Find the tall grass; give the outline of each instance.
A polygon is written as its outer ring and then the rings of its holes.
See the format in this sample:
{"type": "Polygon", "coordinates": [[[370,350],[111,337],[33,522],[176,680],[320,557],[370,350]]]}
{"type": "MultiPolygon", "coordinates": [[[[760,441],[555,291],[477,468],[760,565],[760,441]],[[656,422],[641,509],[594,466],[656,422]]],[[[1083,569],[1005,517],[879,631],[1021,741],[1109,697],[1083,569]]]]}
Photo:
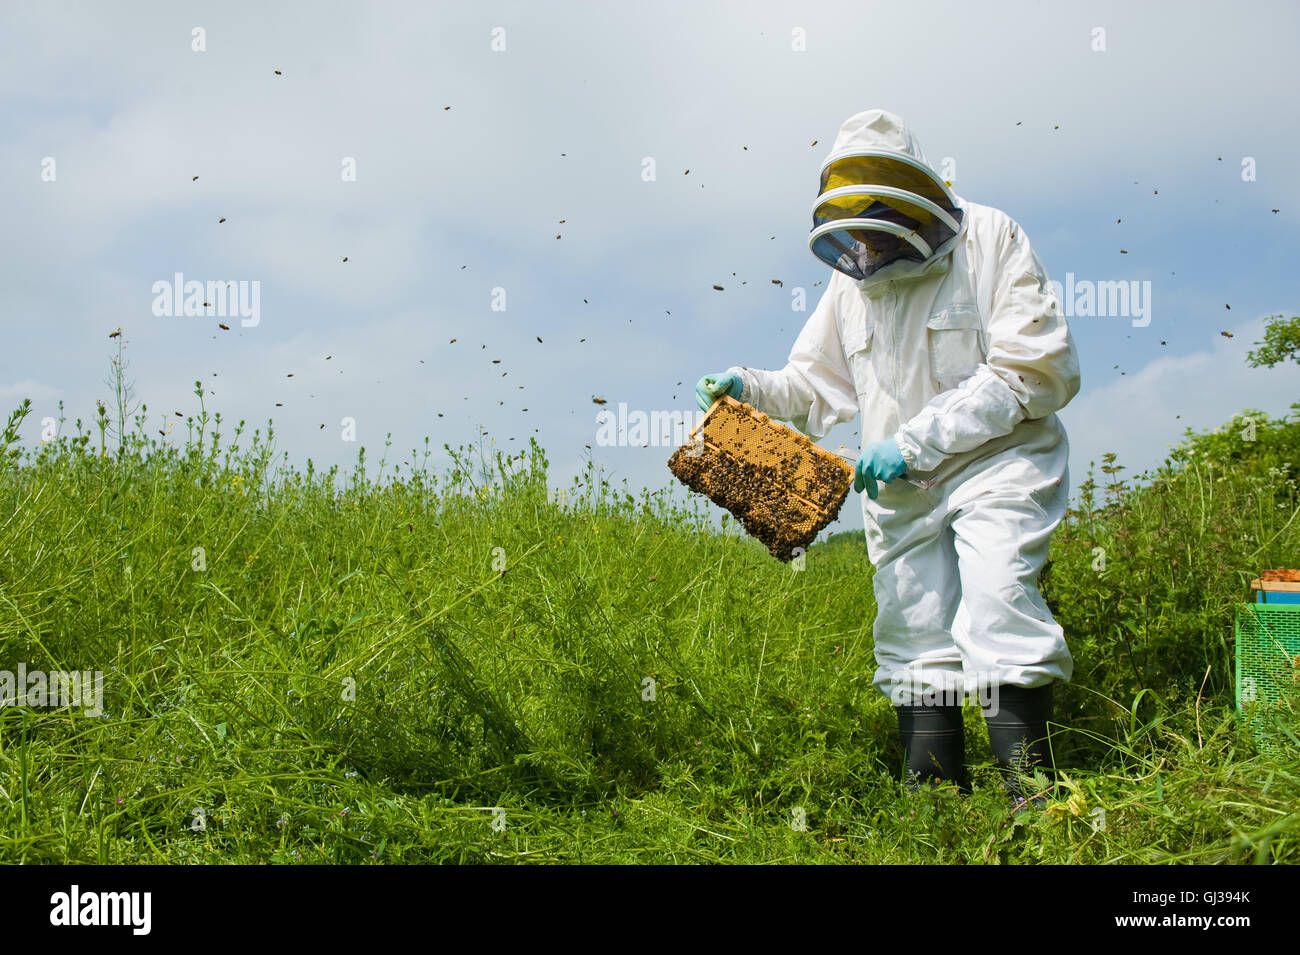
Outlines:
{"type": "MultiPolygon", "coordinates": [[[[1257,469],[1211,474],[1200,466],[1174,467],[1143,488],[1114,487],[1100,504],[1089,487],[1057,539],[1043,585],[1078,658],[1052,745],[1066,788],[1044,813],[1011,807],[995,786],[979,711],[968,710],[969,759],[977,765],[975,794],[903,792],[893,710],[873,688],[871,568],[859,539],[837,537],[810,550],[803,571],[771,560],[759,544],[712,527],[704,511],[608,482],[594,463],[563,492],[549,486],[545,452],[535,444],[516,456],[449,447],[450,467],[430,472],[428,447],[372,474],[362,451],[351,474],[297,467],[275,454],[273,430],[225,434],[196,386],[199,408],[176,445],[138,418],[114,449],[102,425],[13,456],[0,480],[0,669],[103,670],[105,710],[0,708],[0,861],[167,862],[747,861],[1016,862],[1297,861],[1300,779],[1294,759],[1259,754],[1232,714],[1231,607],[1259,567],[1296,565],[1300,547],[1294,486],[1268,484],[1257,469]]],[[[21,408],[4,437],[13,444],[21,408]]]]}

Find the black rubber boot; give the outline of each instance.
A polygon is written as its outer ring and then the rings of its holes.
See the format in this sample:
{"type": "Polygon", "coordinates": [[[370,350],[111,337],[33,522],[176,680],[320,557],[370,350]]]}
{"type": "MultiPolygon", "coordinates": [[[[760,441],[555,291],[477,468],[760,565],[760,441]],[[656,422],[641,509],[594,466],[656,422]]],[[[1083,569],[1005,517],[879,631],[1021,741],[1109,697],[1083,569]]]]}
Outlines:
{"type": "Polygon", "coordinates": [[[1028,799],[1034,805],[1041,808],[1046,802],[1046,796],[1038,795],[1038,787],[1030,780],[1036,770],[1043,772],[1051,782],[1053,778],[1047,727],[1051,714],[1051,683],[1039,687],[1029,688],[1007,684],[998,685],[996,699],[984,709],[991,749],[1004,778],[1003,787],[1017,801],[1028,799]]]}
{"type": "Polygon", "coordinates": [[[932,786],[942,781],[953,781],[964,791],[968,791],[964,761],[965,752],[961,706],[906,705],[895,707],[898,715],[900,739],[906,754],[906,784],[915,791],[923,784],[932,786]]]}

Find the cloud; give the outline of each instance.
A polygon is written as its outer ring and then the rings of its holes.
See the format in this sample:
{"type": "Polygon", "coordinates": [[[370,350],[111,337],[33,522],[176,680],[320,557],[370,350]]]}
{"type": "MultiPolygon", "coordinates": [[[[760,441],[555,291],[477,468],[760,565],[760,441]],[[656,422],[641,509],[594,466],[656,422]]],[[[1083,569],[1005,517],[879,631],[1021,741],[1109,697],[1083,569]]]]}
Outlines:
{"type": "MultiPolygon", "coordinates": [[[[958,193],[1003,208],[1023,225],[1053,277],[1153,278],[1160,312],[1148,328],[1076,322],[1085,390],[1063,414],[1080,465],[1110,449],[1135,468],[1158,462],[1184,425],[1215,426],[1247,404],[1279,413],[1289,403],[1284,370],[1248,370],[1217,332],[1224,313],[1261,315],[1296,307],[1290,275],[1300,184],[1290,173],[1300,128],[1275,120],[1291,111],[1290,43],[1300,15],[1292,8],[1214,22],[1215,62],[1232,83],[1206,83],[1203,22],[1155,5],[1083,12],[1038,3],[897,5],[756,3],[674,5],[341,3],[179,5],[157,2],[122,7],[19,5],[10,16],[0,74],[0,175],[6,183],[6,228],[0,231],[6,346],[0,350],[0,397],[38,402],[38,419],[62,396],[70,418],[92,419],[116,326],[124,326],[138,394],[153,409],[195,411],[192,381],[202,379],[228,420],[276,418],[277,441],[294,462],[351,464],[356,446],[339,441],[340,418],[352,414],[369,452],[391,431],[396,448],[476,442],[485,427],[502,447],[539,436],[560,479],[578,472],[595,432],[593,394],[644,410],[693,410],[694,379],[734,364],[780,368],[808,312],[791,311],[791,290],[803,287],[813,308],[829,276],[805,246],[818,168],[843,118],[877,104],[907,118],[932,160],[954,159],[958,193]],[[178,271],[201,280],[260,280],[262,324],[222,333],[210,319],[157,319],[148,312],[151,284],[178,271]],[[207,53],[189,49],[193,27],[207,29],[207,53]],[[58,160],[58,181],[40,181],[44,156],[58,160]],[[1240,179],[1242,157],[1258,160],[1258,181],[1240,179]],[[343,157],[357,159],[357,182],[341,180],[343,157]],[[1107,29],[1107,51],[1090,49],[1097,25],[1107,29]],[[491,310],[496,287],[508,292],[508,311],[491,310]],[[506,52],[490,49],[494,28],[505,28],[506,52]],[[644,158],[655,159],[657,179],[642,179],[644,158]],[[1107,379],[1117,361],[1129,375],[1107,379]]],[[[596,449],[596,457],[635,486],[671,486],[665,447],[596,449]]],[[[840,427],[823,443],[855,447],[857,424],[840,427]]],[[[861,526],[853,501],[844,520],[861,526]]]]}
{"type": "Polygon", "coordinates": [[[32,378],[28,378],[9,384],[0,384],[0,411],[6,414],[14,408],[21,404],[23,400],[28,398],[32,399],[33,403],[57,401],[58,392],[56,388],[44,382],[32,378]]]}
{"type": "MultiPolygon", "coordinates": [[[[1171,449],[1182,441],[1187,427],[1198,431],[1216,428],[1245,408],[1254,408],[1274,417],[1283,417],[1300,397],[1295,367],[1251,368],[1246,363],[1246,354],[1263,335],[1264,320],[1260,318],[1222,329],[1234,333],[1231,339],[1215,334],[1207,347],[1176,356],[1155,359],[1138,370],[1082,393],[1059,413],[1071,444],[1070,479],[1074,488],[1085,479],[1089,462],[1101,463],[1103,454],[1113,451],[1130,476],[1158,467],[1171,449]]],[[[1099,374],[1119,375],[1118,370],[1099,374]]]]}

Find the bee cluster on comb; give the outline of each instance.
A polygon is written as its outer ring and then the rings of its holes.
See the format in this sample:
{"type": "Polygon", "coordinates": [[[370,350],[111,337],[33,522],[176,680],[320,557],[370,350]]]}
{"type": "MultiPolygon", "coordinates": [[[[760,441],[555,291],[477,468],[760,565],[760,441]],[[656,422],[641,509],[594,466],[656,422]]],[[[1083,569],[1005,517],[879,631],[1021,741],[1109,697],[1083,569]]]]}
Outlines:
{"type": "Polygon", "coordinates": [[[762,542],[776,559],[787,562],[808,546],[819,532],[836,518],[852,483],[852,467],[792,429],[776,423],[749,406],[725,396],[715,403],[691,435],[695,440],[676,450],[667,466],[682,483],[730,512],[750,535],[762,542]]]}

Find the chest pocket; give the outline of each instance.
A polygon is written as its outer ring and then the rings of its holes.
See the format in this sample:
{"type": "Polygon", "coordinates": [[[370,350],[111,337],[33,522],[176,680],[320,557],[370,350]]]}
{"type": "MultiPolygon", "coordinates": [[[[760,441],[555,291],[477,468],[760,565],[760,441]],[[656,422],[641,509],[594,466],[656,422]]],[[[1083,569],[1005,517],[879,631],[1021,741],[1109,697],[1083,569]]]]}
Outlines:
{"type": "Polygon", "coordinates": [[[926,322],[931,372],[941,390],[948,390],[973,373],[986,357],[986,341],[978,308],[972,305],[952,305],[931,314],[926,322]]]}
{"type": "Polygon", "coordinates": [[[848,366],[853,376],[856,391],[859,396],[869,389],[872,378],[871,353],[871,344],[874,336],[875,322],[869,316],[858,314],[847,317],[842,332],[842,341],[848,366]]]}

